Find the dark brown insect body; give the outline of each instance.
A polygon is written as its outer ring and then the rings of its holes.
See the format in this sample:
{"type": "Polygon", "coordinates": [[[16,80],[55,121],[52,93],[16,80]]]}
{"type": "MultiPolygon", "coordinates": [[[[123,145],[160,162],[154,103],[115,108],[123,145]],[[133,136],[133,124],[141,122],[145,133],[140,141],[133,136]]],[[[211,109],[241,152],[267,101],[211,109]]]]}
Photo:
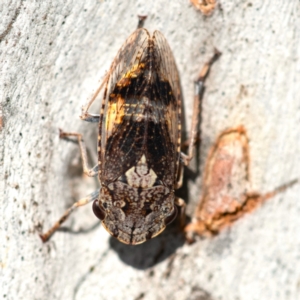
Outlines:
{"type": "Polygon", "coordinates": [[[129,38],[120,50],[111,68],[109,77],[106,84],[99,125],[98,161],[99,165],[99,178],[101,185],[99,200],[94,206],[94,211],[100,215],[104,226],[110,233],[124,243],[133,244],[139,244],[157,235],[164,230],[169,220],[176,216],[175,199],[174,191],[178,176],[180,155],[181,133],[181,101],[179,77],[173,56],[166,40],[160,32],[155,31],[151,37],[147,29],[138,29],[129,38]]]}
{"type": "MultiPolygon", "coordinates": [[[[187,156],[180,152],[181,146],[181,97],[179,77],[173,55],[167,41],[161,33],[156,30],[151,36],[146,29],[140,28],[135,31],[122,46],[112,64],[108,73],[92,99],[82,110],[81,120],[99,123],[98,148],[98,163],[93,169],[88,169],[86,150],[81,134],[60,132],[60,137],[77,137],[79,143],[83,164],[84,173],[90,176],[98,176],[101,185],[100,189],[73,204],[55,224],[45,233],[41,235],[42,241],[46,242],[67,218],[75,208],[93,201],[93,210],[109,233],[122,242],[128,244],[138,244],[156,236],[164,230],[167,224],[173,221],[177,214],[177,206],[181,206],[181,217],[184,217],[184,210],[185,204],[183,200],[175,197],[175,190],[182,185],[183,166],[188,164],[192,157],[198,120],[200,97],[203,91],[203,82],[208,73],[210,66],[220,54],[217,50],[214,56],[203,68],[196,83],[197,88],[194,100],[194,108],[187,156]],[[102,103],[100,115],[92,115],[87,111],[98,96],[103,90],[102,103]]],[[[140,17],[139,28],[144,18],[140,17]]]]}

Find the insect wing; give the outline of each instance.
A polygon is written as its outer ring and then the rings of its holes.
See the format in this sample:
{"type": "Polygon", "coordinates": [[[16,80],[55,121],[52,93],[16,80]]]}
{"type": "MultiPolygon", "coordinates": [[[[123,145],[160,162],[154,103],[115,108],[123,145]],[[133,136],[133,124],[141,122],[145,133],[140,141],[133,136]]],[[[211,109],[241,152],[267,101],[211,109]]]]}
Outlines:
{"type": "Polygon", "coordinates": [[[138,29],[128,39],[120,50],[112,65],[105,92],[102,110],[102,118],[100,122],[100,131],[101,137],[99,143],[100,149],[99,154],[100,176],[106,184],[118,178],[133,166],[136,166],[142,155],[146,155],[148,165],[156,174],[160,180],[171,186],[173,185],[179,162],[181,97],[178,73],[173,56],[166,40],[160,32],[156,31],[151,39],[147,29],[138,29]]]}
{"type": "MultiPolygon", "coordinates": [[[[168,43],[163,35],[159,31],[155,31],[153,35],[154,41],[154,45],[155,69],[157,70],[158,76],[160,79],[158,83],[161,97],[170,100],[166,103],[167,109],[163,117],[168,123],[170,133],[171,141],[174,145],[177,145],[177,153],[179,156],[181,144],[181,96],[180,81],[178,72],[173,54],[170,48],[168,43]],[[168,90],[164,89],[162,85],[166,83],[170,85],[170,89],[168,90]]],[[[179,159],[175,159],[176,162],[179,159]]]]}
{"type": "MultiPolygon", "coordinates": [[[[98,158],[99,164],[99,175],[100,181],[103,174],[106,167],[105,162],[110,161],[113,165],[116,159],[117,166],[119,164],[116,151],[111,151],[112,147],[117,150],[115,145],[112,144],[114,140],[118,139],[118,132],[120,132],[122,126],[121,122],[125,113],[125,108],[123,98],[120,93],[113,94],[113,91],[117,89],[121,89],[122,85],[125,85],[125,82],[129,83],[130,79],[130,70],[139,64],[139,60],[147,44],[149,37],[148,31],[143,30],[136,30],[125,42],[119,51],[113,62],[109,71],[109,76],[105,87],[104,98],[102,102],[102,107],[100,115],[99,130],[98,158]],[[106,157],[106,153],[111,153],[111,155],[106,157]],[[109,139],[111,140],[108,146],[107,143],[109,139]]],[[[123,87],[123,91],[126,98],[126,91],[123,87]]],[[[111,173],[114,173],[114,167],[113,169],[111,173]]],[[[123,131],[127,129],[123,127],[123,131]]]]}

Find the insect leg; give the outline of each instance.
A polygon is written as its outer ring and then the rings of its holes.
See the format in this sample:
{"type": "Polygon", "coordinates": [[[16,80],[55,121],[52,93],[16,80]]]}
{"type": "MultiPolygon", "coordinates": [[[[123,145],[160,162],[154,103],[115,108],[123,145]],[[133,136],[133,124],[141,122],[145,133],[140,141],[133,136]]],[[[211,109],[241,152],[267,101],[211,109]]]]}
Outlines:
{"type": "Polygon", "coordinates": [[[183,165],[181,162],[179,166],[178,177],[175,187],[176,190],[180,188],[181,188],[181,187],[183,183],[183,165]]]}
{"type": "Polygon", "coordinates": [[[87,156],[86,147],[84,142],[82,138],[82,135],[78,133],[74,133],[70,132],[68,133],[61,130],[60,131],[60,138],[66,138],[72,136],[77,137],[80,149],[81,157],[82,158],[83,170],[84,174],[85,174],[90,177],[94,177],[97,176],[98,172],[98,164],[96,165],[91,169],[88,168],[87,163],[87,156]]]}
{"type": "Polygon", "coordinates": [[[108,71],[101,83],[99,87],[94,94],[91,99],[86,105],[82,107],[82,110],[80,118],[85,121],[90,122],[99,122],[100,115],[96,114],[90,114],[88,111],[90,107],[96,99],[98,95],[108,81],[110,75],[110,71],[108,71]]]}
{"type": "MultiPolygon", "coordinates": [[[[82,112],[80,118],[85,121],[90,122],[99,122],[100,116],[101,115],[95,114],[90,114],[88,111],[90,107],[97,97],[99,93],[103,88],[107,82],[111,73],[112,72],[108,71],[103,80],[101,84],[94,94],[91,99],[86,105],[82,107],[82,112]]],[[[144,26],[144,22],[147,17],[148,16],[142,15],[138,15],[138,24],[137,28],[141,28],[144,26]]]]}
{"type": "Polygon", "coordinates": [[[186,208],[186,204],[184,200],[180,198],[176,197],[175,200],[175,205],[180,208],[180,212],[179,216],[180,220],[180,224],[182,228],[185,226],[186,215],[185,212],[186,208]]]}
{"type": "Polygon", "coordinates": [[[46,232],[42,234],[40,234],[40,236],[43,242],[45,242],[49,240],[50,238],[54,233],[61,225],[61,224],[65,222],[66,220],[75,209],[79,207],[87,204],[97,199],[99,195],[100,189],[98,189],[89,195],[81,199],[75,203],[68,209],[65,212],[59,220],[46,232]]]}
{"type": "Polygon", "coordinates": [[[194,145],[197,138],[197,128],[199,120],[199,110],[201,102],[204,89],[204,83],[209,73],[210,68],[212,64],[216,61],[221,54],[218,50],[215,49],[215,52],[213,56],[204,66],[201,70],[197,79],[195,82],[195,89],[194,98],[193,111],[192,122],[190,132],[190,136],[188,150],[188,154],[181,153],[181,159],[184,164],[184,165],[188,165],[190,161],[193,157],[194,145]]]}
{"type": "Polygon", "coordinates": [[[86,112],[80,116],[81,119],[87,122],[95,123],[99,123],[100,115],[96,114],[91,114],[87,112],[86,112]]]}

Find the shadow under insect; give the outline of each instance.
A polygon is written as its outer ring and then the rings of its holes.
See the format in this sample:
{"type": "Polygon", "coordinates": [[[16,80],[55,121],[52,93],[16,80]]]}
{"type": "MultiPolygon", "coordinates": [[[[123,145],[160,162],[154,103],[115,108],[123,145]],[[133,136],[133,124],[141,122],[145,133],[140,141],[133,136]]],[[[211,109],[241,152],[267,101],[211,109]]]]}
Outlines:
{"type": "Polygon", "coordinates": [[[145,243],[137,245],[128,245],[121,243],[111,236],[109,242],[111,248],[116,252],[121,260],[125,263],[137,269],[144,270],[152,267],[168,258],[175,253],[177,249],[181,247],[185,242],[185,238],[182,230],[180,227],[180,222],[177,218],[173,223],[168,226],[160,235],[150,240],[145,243]]]}

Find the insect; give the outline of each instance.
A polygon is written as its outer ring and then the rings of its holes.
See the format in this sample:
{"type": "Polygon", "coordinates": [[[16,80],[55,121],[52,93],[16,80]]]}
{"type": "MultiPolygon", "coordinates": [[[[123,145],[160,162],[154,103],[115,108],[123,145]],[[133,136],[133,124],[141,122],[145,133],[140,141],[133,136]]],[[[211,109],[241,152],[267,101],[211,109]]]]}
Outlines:
{"type": "Polygon", "coordinates": [[[209,236],[216,234],[223,228],[230,225],[247,213],[252,211],[267,200],[279,193],[294,185],[298,180],[291,181],[277,188],[273,191],[263,194],[251,191],[250,183],[249,148],[247,133],[243,126],[238,127],[225,130],[219,136],[215,144],[212,148],[208,156],[203,176],[203,190],[201,199],[197,208],[193,222],[187,225],[185,229],[188,242],[193,242],[196,235],[209,236]]]}
{"type": "Polygon", "coordinates": [[[156,30],[152,35],[142,27],[143,17],[139,21],[138,29],[128,38],[119,51],[102,83],[89,103],[82,110],[81,119],[90,122],[98,122],[99,126],[98,143],[98,164],[90,170],[87,166],[86,150],[81,134],[60,132],[60,137],[77,137],[80,148],[84,172],[89,176],[98,176],[101,188],[75,203],[64,214],[47,232],[41,235],[42,241],[46,242],[67,218],[75,208],[93,202],[93,212],[101,221],[105,229],[113,236],[123,243],[136,245],[144,242],[160,234],[176,217],[178,213],[178,208],[182,208],[180,213],[183,219],[185,204],[183,200],[176,197],[174,192],[182,185],[183,166],[189,164],[193,154],[199,110],[199,99],[203,89],[203,84],[211,65],[220,54],[217,50],[213,57],[203,68],[196,83],[197,90],[194,101],[194,108],[187,156],[181,152],[181,109],[182,101],[179,76],[172,52],[163,34],[156,30]],[[101,111],[99,115],[90,114],[88,110],[98,95],[103,90],[101,111]]]}

